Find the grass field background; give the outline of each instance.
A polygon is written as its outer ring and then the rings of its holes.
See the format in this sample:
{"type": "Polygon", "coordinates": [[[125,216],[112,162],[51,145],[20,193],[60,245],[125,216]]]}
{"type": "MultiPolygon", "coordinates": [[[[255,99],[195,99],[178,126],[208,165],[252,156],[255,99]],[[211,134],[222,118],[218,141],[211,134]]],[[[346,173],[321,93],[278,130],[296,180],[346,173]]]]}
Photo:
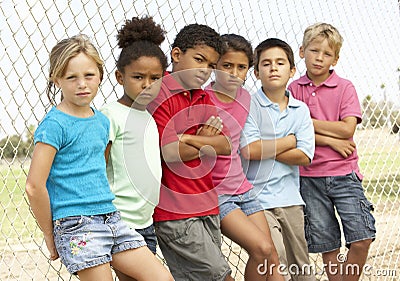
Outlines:
{"type": "MultiPolygon", "coordinates": [[[[397,135],[390,134],[388,130],[381,129],[377,130],[357,130],[355,140],[358,146],[360,169],[364,176],[363,184],[365,188],[367,196],[375,206],[375,215],[377,222],[377,239],[372,245],[368,262],[376,268],[386,268],[392,270],[396,278],[379,276],[366,277],[362,280],[400,280],[400,274],[400,141],[397,135]]],[[[46,257],[47,253],[40,230],[30,212],[24,192],[26,176],[29,166],[29,160],[23,161],[15,159],[12,163],[2,160],[0,167],[0,179],[2,180],[0,188],[0,280],[72,280],[76,278],[70,276],[58,261],[50,263],[46,257]]],[[[225,239],[224,252],[231,262],[233,271],[236,275],[236,280],[242,280],[242,274],[245,261],[247,257],[245,252],[225,239]]],[[[312,257],[318,260],[318,256],[312,257]]]]}

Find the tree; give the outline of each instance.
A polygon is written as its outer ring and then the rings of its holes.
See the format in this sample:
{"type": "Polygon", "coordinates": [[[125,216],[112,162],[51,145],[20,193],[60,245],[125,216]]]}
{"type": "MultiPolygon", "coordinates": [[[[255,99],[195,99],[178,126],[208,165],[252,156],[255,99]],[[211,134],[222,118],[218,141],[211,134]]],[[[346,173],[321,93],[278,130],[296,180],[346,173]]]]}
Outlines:
{"type": "Polygon", "coordinates": [[[16,135],[12,135],[12,136],[4,138],[5,139],[0,140],[0,146],[1,158],[5,158],[12,159],[17,156],[20,156],[17,154],[21,154],[21,149],[19,148],[21,143],[21,139],[20,136],[16,135]]]}
{"type": "Polygon", "coordinates": [[[30,157],[33,151],[33,134],[35,129],[34,125],[29,125],[25,137],[23,138],[19,135],[8,136],[0,140],[0,158],[12,159],[16,157],[30,157]]]}

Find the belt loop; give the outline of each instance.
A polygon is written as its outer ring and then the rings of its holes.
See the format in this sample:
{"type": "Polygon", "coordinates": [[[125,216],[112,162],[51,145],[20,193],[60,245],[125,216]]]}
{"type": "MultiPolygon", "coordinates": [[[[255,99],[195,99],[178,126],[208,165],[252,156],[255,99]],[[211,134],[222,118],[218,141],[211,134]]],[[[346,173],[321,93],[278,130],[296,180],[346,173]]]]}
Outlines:
{"type": "Polygon", "coordinates": [[[105,218],[104,222],[107,223],[107,222],[112,215],[111,213],[107,213],[106,215],[105,213],[105,218]]]}

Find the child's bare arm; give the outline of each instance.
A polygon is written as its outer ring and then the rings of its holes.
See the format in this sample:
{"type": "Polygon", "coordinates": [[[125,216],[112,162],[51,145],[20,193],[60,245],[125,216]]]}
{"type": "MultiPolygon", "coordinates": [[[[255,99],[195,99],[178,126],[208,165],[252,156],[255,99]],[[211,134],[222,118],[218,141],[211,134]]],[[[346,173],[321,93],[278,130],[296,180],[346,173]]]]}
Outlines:
{"type": "Polygon", "coordinates": [[[340,154],[345,158],[349,157],[352,154],[356,147],[356,145],[354,141],[346,139],[340,139],[332,137],[322,135],[318,134],[315,134],[316,145],[323,146],[329,146],[340,154]]]}
{"type": "Polygon", "coordinates": [[[199,150],[201,149],[201,153],[203,154],[212,156],[217,155],[229,155],[231,152],[231,144],[229,138],[221,134],[223,127],[222,120],[218,117],[211,116],[202,127],[198,130],[196,135],[183,134],[178,137],[180,137],[180,141],[189,145],[193,146],[199,150]]]}
{"type": "Polygon", "coordinates": [[[311,162],[310,158],[302,151],[300,149],[294,148],[296,149],[291,149],[279,154],[276,156],[276,160],[285,164],[293,166],[295,165],[298,166],[306,166],[310,164],[311,162]]]}
{"type": "Polygon", "coordinates": [[[165,145],[161,147],[161,151],[162,157],[163,158],[165,162],[170,162],[189,161],[194,159],[199,158],[199,149],[187,144],[180,141],[176,141],[165,145]]]}
{"type": "Polygon", "coordinates": [[[108,163],[108,162],[110,154],[112,143],[110,140],[106,147],[105,154],[105,159],[107,165],[108,163]]]}
{"type": "Polygon", "coordinates": [[[185,135],[181,135],[180,141],[192,146],[199,150],[201,149],[203,154],[210,155],[229,155],[231,152],[231,147],[229,138],[223,135],[211,136],[189,135],[183,134],[185,135]]]}
{"type": "Polygon", "coordinates": [[[351,138],[354,134],[356,128],[357,122],[357,117],[349,116],[340,121],[326,121],[314,119],[313,120],[314,129],[316,134],[327,136],[340,139],[347,139],[351,138]]]}
{"type": "Polygon", "coordinates": [[[260,160],[272,158],[281,153],[291,149],[296,148],[296,137],[293,135],[288,135],[288,136],[281,138],[273,140],[258,140],[251,143],[241,149],[241,154],[245,159],[252,160],[260,160]]]}
{"type": "Polygon", "coordinates": [[[50,145],[38,142],[35,146],[29,171],[26,183],[26,192],[33,213],[44,235],[46,245],[49,251],[51,260],[54,260],[58,258],[58,254],[55,247],[53,233],[52,216],[50,206],[50,200],[46,186],[46,182],[56,153],[56,149],[50,145]]]}
{"type": "Polygon", "coordinates": [[[168,144],[161,148],[163,158],[166,162],[189,161],[200,157],[200,154],[213,155],[229,155],[231,152],[230,139],[221,134],[220,136],[223,127],[222,120],[218,117],[211,116],[201,128],[199,128],[196,135],[184,134],[178,135],[179,141],[168,144]]]}

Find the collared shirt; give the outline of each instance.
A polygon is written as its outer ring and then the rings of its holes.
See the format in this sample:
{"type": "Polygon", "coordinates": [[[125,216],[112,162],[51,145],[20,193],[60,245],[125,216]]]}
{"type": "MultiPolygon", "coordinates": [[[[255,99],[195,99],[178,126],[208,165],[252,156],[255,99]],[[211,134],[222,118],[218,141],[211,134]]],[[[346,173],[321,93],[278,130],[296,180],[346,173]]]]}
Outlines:
{"type": "MultiPolygon", "coordinates": [[[[305,75],[290,84],[288,89],[291,91],[294,97],[304,102],[308,105],[310,111],[311,117],[318,120],[331,121],[340,121],[347,117],[352,116],[357,118],[357,123],[361,123],[361,108],[355,88],[351,82],[338,76],[333,70],[327,80],[317,86],[305,75]]],[[[309,166],[300,168],[300,172],[301,176],[313,177],[336,176],[345,175],[355,171],[360,178],[363,178],[359,171],[357,150],[354,150],[352,154],[347,158],[343,158],[340,154],[328,146],[317,146],[312,164],[309,166]]]]}
{"type": "MultiPolygon", "coordinates": [[[[304,103],[293,98],[288,90],[286,93],[289,99],[286,109],[281,112],[278,104],[271,102],[261,88],[252,96],[250,108],[250,113],[247,119],[240,142],[240,147],[242,148],[251,143],[260,140],[271,140],[284,137],[293,134],[296,136],[297,144],[297,148],[303,152],[312,160],[315,146],[314,131],[308,108],[304,103]]],[[[258,198],[265,209],[269,209],[279,207],[284,207],[304,204],[299,191],[300,186],[299,181],[299,170],[298,166],[291,166],[273,159],[253,160],[248,161],[243,159],[243,168],[249,181],[253,184],[255,189],[259,194],[258,198]]]]}
{"type": "MultiPolygon", "coordinates": [[[[171,162],[166,163],[162,159],[162,181],[159,204],[156,208],[153,217],[155,221],[175,220],[188,218],[197,216],[214,215],[219,213],[217,194],[212,181],[211,170],[214,161],[208,161],[206,156],[202,161],[198,158],[189,161],[171,162]]],[[[195,135],[200,127],[212,116],[217,116],[217,111],[215,105],[211,102],[210,98],[202,89],[186,90],[176,81],[172,74],[167,73],[163,80],[160,92],[156,99],[148,106],[148,109],[155,119],[159,133],[161,147],[167,144],[178,141],[178,134],[190,134],[195,135]]]]}

